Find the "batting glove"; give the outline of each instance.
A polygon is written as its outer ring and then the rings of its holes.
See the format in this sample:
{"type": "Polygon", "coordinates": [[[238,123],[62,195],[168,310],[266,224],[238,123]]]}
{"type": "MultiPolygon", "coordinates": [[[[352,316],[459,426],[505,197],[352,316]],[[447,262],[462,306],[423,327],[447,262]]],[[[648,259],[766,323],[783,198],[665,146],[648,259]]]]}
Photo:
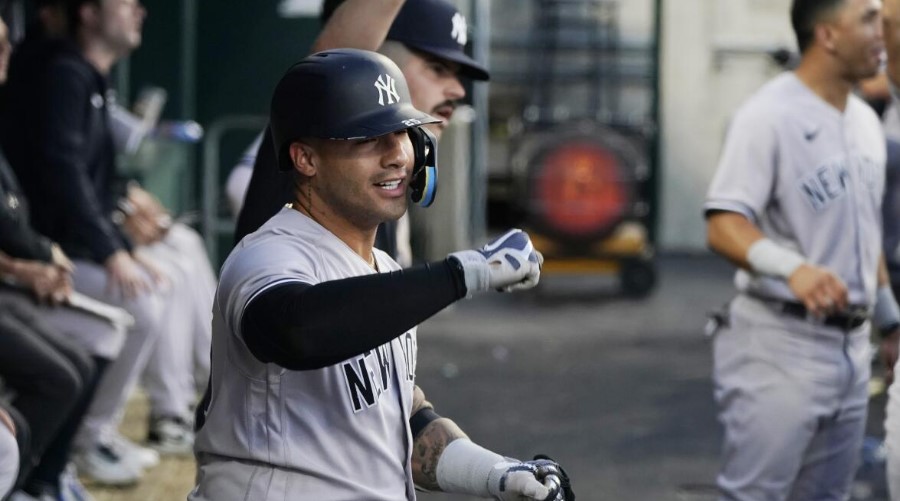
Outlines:
{"type": "Polygon", "coordinates": [[[494,289],[503,292],[527,289],[538,284],[543,256],[535,250],[527,233],[518,229],[513,229],[477,250],[470,250],[451,253],[449,257],[458,261],[463,268],[466,286],[469,293],[494,289]]]}
{"type": "Polygon", "coordinates": [[[472,494],[481,497],[488,497],[502,501],[574,501],[575,497],[571,490],[568,477],[559,465],[545,456],[536,456],[536,460],[523,462],[518,460],[504,457],[473,443],[467,439],[459,439],[452,442],[446,447],[437,464],[436,473],[438,484],[444,492],[472,494]]]}
{"type": "Polygon", "coordinates": [[[521,501],[526,500],[557,501],[561,485],[542,482],[538,477],[538,466],[529,462],[520,462],[512,460],[498,463],[494,465],[488,477],[488,491],[496,499],[502,501],[521,501]]]}

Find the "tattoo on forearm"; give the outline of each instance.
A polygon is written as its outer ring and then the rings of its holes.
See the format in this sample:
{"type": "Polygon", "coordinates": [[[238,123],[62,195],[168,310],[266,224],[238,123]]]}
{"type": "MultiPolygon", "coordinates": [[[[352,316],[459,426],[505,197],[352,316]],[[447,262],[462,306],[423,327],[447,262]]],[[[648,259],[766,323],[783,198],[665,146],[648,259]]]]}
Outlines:
{"type": "Polygon", "coordinates": [[[430,490],[440,490],[437,480],[437,469],[438,461],[446,446],[453,441],[459,438],[467,437],[452,420],[441,418],[430,423],[421,433],[414,443],[412,460],[414,480],[417,486],[430,490]]]}

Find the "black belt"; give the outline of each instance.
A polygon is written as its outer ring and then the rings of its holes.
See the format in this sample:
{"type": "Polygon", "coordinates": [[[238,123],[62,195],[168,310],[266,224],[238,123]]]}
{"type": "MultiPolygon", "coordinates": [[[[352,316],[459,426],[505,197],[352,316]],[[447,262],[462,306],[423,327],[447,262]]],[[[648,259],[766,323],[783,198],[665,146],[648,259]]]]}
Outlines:
{"type": "MultiPolygon", "coordinates": [[[[870,317],[869,311],[867,307],[859,305],[850,305],[844,312],[827,316],[820,322],[824,325],[839,328],[847,331],[853,330],[864,324],[870,317]]],[[[772,304],[781,312],[794,317],[806,320],[807,319],[814,318],[803,304],[795,302],[772,300],[766,300],[772,304]]]]}

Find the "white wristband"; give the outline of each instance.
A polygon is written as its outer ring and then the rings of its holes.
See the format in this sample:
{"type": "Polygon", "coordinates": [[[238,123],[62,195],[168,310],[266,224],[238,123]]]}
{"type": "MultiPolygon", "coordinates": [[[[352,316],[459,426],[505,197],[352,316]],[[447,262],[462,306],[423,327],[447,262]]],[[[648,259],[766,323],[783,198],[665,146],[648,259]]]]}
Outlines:
{"type": "Polygon", "coordinates": [[[787,279],[800,266],[805,263],[805,258],[797,252],[777,244],[773,241],[767,238],[763,238],[753,243],[748,250],[746,259],[754,271],[761,274],[779,277],[787,279]]]}
{"type": "Polygon", "coordinates": [[[885,328],[896,327],[900,322],[900,309],[889,285],[883,285],[878,288],[872,320],[876,328],[883,331],[885,328]]]}
{"type": "Polygon", "coordinates": [[[490,497],[491,495],[488,489],[488,479],[494,465],[501,462],[505,461],[505,458],[478,445],[467,439],[457,439],[450,443],[444,450],[439,458],[436,473],[437,482],[443,492],[470,494],[483,497],[490,497]]]}

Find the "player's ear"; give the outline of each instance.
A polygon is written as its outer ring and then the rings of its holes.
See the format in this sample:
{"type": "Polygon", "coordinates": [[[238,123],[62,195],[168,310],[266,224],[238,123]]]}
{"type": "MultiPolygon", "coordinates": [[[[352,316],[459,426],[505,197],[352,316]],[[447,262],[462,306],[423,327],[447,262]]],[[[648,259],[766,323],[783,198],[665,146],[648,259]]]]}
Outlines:
{"type": "Polygon", "coordinates": [[[315,175],[317,170],[317,159],[315,155],[315,150],[309,145],[305,143],[295,141],[289,145],[289,153],[293,163],[294,169],[305,176],[310,177],[315,175]]]}
{"type": "Polygon", "coordinates": [[[835,36],[835,32],[831,24],[824,22],[820,22],[815,25],[814,30],[814,36],[817,44],[821,45],[829,53],[834,51],[836,46],[835,36]]]}

